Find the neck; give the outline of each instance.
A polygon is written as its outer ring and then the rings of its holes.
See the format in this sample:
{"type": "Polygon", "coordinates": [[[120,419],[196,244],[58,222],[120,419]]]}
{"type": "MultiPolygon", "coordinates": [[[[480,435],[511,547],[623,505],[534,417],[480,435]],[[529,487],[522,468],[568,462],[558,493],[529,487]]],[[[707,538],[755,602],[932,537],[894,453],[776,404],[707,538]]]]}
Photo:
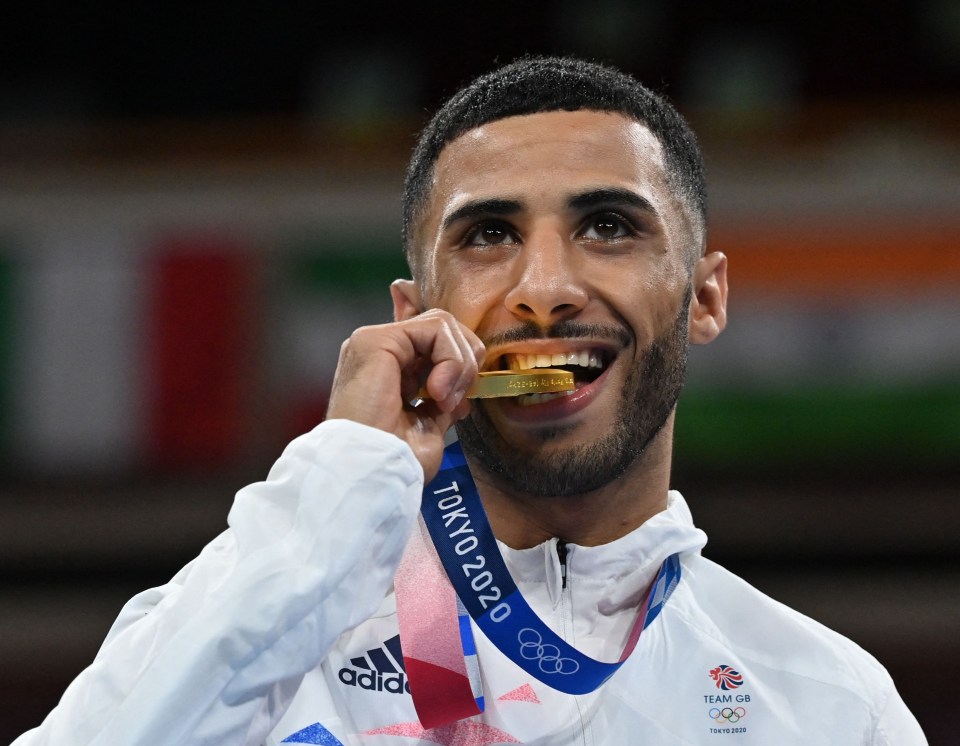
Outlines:
{"type": "Polygon", "coordinates": [[[533,496],[513,490],[471,460],[470,466],[495,536],[514,549],[530,548],[554,537],[583,546],[593,546],[608,543],[629,533],[666,508],[671,466],[673,415],[643,452],[620,477],[598,489],[584,494],[560,497],[533,496]]]}

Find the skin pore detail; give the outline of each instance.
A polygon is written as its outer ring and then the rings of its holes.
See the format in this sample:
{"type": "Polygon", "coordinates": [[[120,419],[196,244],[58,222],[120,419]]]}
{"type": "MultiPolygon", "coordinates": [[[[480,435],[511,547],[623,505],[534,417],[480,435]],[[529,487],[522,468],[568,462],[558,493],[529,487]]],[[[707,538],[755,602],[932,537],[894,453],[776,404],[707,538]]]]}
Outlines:
{"type": "Polygon", "coordinates": [[[690,312],[698,291],[691,268],[691,244],[699,250],[701,238],[684,203],[669,186],[660,144],[643,124],[617,113],[559,111],[512,117],[477,127],[448,144],[439,156],[422,223],[417,282],[401,286],[397,318],[408,318],[424,308],[446,309],[484,341],[487,351],[482,370],[495,370],[545,356],[582,353],[596,357],[594,370],[574,366],[577,392],[533,404],[499,399],[472,402],[470,414],[457,428],[497,537],[513,546],[532,546],[554,535],[581,544],[601,544],[622,536],[665,507],[669,482],[673,413],[685,374],[690,312]]]}

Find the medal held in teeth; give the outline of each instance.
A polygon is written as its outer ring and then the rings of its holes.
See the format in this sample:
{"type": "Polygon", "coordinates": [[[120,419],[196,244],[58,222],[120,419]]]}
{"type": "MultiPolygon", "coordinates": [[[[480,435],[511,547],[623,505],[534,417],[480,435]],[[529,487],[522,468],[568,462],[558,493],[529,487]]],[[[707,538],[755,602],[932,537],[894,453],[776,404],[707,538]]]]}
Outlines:
{"type": "Polygon", "coordinates": [[[543,368],[528,372],[498,371],[482,372],[467,392],[467,398],[491,398],[517,396],[525,394],[565,392],[575,389],[574,376],[572,372],[558,369],[543,368]]]}
{"type": "MultiPolygon", "coordinates": [[[[549,368],[540,368],[526,372],[504,371],[495,371],[481,372],[466,394],[466,398],[489,398],[510,397],[538,393],[554,393],[575,390],[574,376],[572,372],[549,368]]],[[[430,398],[424,387],[419,393],[419,398],[424,399],[430,398]]]]}

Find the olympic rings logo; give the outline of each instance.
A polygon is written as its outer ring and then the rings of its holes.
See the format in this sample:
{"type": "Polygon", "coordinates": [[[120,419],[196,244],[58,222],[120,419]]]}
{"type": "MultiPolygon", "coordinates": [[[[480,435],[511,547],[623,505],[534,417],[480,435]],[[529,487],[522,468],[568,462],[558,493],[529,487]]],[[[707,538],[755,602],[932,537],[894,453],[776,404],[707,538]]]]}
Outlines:
{"type": "Polygon", "coordinates": [[[732,708],[726,707],[722,709],[713,708],[709,712],[709,717],[719,723],[726,722],[731,723],[735,723],[747,715],[743,707],[732,708]]]}
{"type": "Polygon", "coordinates": [[[546,674],[572,675],[578,672],[580,663],[571,658],[561,657],[559,647],[548,643],[544,645],[541,634],[532,628],[522,628],[518,634],[518,641],[520,645],[520,654],[525,660],[534,661],[539,661],[539,669],[546,674]]]}

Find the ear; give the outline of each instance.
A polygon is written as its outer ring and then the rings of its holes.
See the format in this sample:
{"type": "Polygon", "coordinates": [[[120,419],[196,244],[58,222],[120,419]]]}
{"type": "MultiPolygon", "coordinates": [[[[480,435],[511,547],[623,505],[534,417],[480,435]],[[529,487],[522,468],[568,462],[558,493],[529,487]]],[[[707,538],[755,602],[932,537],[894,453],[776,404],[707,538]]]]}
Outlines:
{"type": "Polygon", "coordinates": [[[727,257],[720,252],[712,252],[699,259],[694,267],[692,280],[693,290],[689,312],[689,341],[693,344],[706,344],[715,339],[726,326],[727,314],[727,257]]]}
{"type": "Polygon", "coordinates": [[[422,312],[422,303],[419,288],[414,280],[398,279],[391,284],[390,289],[394,310],[394,321],[400,321],[407,320],[416,316],[422,312]]]}

